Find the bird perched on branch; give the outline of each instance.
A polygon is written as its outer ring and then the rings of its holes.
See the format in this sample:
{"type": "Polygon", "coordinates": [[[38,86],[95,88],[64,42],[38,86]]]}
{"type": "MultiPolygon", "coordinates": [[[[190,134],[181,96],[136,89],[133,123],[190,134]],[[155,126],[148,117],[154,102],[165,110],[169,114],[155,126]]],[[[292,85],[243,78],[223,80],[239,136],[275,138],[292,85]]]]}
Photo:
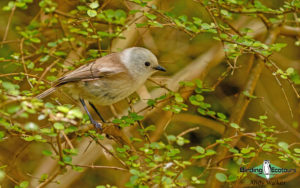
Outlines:
{"type": "Polygon", "coordinates": [[[131,47],[133,48],[128,48],[120,52],[114,53],[100,58],[90,63],[84,65],[65,75],[57,80],[52,87],[37,96],[37,98],[42,99],[52,93],[58,88],[60,87],[72,97],[80,101],[85,110],[88,115],[91,122],[95,127],[97,129],[102,129],[102,125],[94,120],[87,108],[85,101],[86,99],[103,122],[105,121],[97,109],[94,104],[101,105],[111,105],[127,97],[141,87],[148,78],[156,71],[167,71],[163,67],[159,65],[156,57],[150,50],[140,47],[131,47]]]}

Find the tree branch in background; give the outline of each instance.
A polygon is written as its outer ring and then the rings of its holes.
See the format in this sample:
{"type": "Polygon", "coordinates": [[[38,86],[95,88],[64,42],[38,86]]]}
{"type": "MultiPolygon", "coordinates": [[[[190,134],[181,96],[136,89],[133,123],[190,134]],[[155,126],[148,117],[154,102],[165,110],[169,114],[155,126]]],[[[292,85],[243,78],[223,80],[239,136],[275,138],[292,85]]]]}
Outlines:
{"type": "MultiPolygon", "coordinates": [[[[252,69],[247,81],[245,87],[243,91],[245,91],[250,94],[248,95],[253,95],[257,83],[261,74],[265,64],[263,59],[258,58],[256,63],[252,69]]],[[[233,123],[240,124],[243,117],[250,101],[250,98],[242,93],[240,93],[239,97],[230,118],[230,122],[233,123]]],[[[217,181],[216,182],[215,176],[217,172],[216,170],[212,170],[210,174],[208,180],[208,184],[207,182],[206,187],[212,187],[216,188],[221,186],[221,182],[217,181]]],[[[279,33],[279,28],[273,28],[268,35],[266,40],[265,41],[266,44],[270,44],[274,43],[279,33]]],[[[225,147],[219,147],[217,150],[218,155],[214,158],[214,161],[219,161],[223,159],[228,153],[228,149],[225,147]]],[[[231,136],[235,134],[237,134],[236,129],[229,127],[228,126],[223,137],[226,138],[231,136]]],[[[239,139],[237,138],[230,142],[231,147],[233,147],[238,143],[239,139]]],[[[227,161],[223,161],[219,166],[224,167],[227,163],[227,161]]]]}

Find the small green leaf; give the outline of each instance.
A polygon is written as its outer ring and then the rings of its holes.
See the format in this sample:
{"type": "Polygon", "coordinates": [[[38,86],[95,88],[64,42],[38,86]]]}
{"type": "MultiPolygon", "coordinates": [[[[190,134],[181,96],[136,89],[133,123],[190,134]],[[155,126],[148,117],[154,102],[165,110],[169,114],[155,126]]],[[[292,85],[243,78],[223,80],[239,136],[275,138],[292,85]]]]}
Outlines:
{"type": "Polygon", "coordinates": [[[42,182],[44,181],[48,178],[48,174],[42,174],[40,178],[41,183],[42,182]]]}
{"type": "Polygon", "coordinates": [[[89,9],[88,11],[87,9],[87,13],[89,17],[93,17],[97,16],[97,11],[89,9]]]}
{"type": "Polygon", "coordinates": [[[174,97],[175,95],[175,101],[179,103],[182,103],[183,102],[183,98],[182,97],[179,93],[175,93],[174,97]]]}
{"type": "Polygon", "coordinates": [[[240,128],[238,124],[234,123],[230,123],[230,126],[236,129],[239,129],[240,128]]]}
{"type": "Polygon", "coordinates": [[[99,7],[99,5],[98,1],[95,1],[91,3],[90,2],[89,6],[91,9],[95,9],[99,7]]]}
{"type": "Polygon", "coordinates": [[[48,150],[44,150],[43,149],[42,154],[46,156],[51,156],[52,154],[52,152],[48,150]]]}
{"type": "Polygon", "coordinates": [[[279,141],[278,146],[285,150],[288,150],[289,145],[285,142],[280,142],[279,141]]]}
{"type": "Polygon", "coordinates": [[[64,125],[62,123],[56,122],[57,123],[53,123],[55,124],[53,125],[55,129],[59,130],[63,130],[64,129],[64,125]]]}
{"type": "Polygon", "coordinates": [[[5,132],[1,131],[0,132],[0,141],[4,139],[3,138],[5,137],[5,132]]]}
{"type": "Polygon", "coordinates": [[[201,154],[202,154],[206,151],[205,150],[204,148],[200,146],[195,146],[197,147],[192,147],[190,148],[201,154]]]}
{"type": "Polygon", "coordinates": [[[256,99],[258,97],[256,96],[255,96],[249,93],[249,91],[243,91],[243,94],[248,97],[252,99],[256,99]]]}
{"type": "Polygon", "coordinates": [[[77,118],[82,119],[83,117],[83,115],[80,109],[76,108],[72,109],[68,112],[67,117],[68,118],[72,119],[77,118]]]}
{"type": "Polygon", "coordinates": [[[24,181],[20,183],[19,187],[22,188],[27,188],[29,186],[29,182],[28,181],[24,181]]]}
{"type": "Polygon", "coordinates": [[[207,156],[215,155],[216,153],[217,152],[211,149],[208,149],[205,154],[207,156]]]}
{"type": "Polygon", "coordinates": [[[57,106],[57,109],[62,112],[67,113],[69,112],[69,108],[65,106],[57,106]]]}
{"type": "Polygon", "coordinates": [[[286,71],[287,75],[290,75],[294,73],[295,72],[294,68],[290,67],[289,68],[288,67],[286,71]]]}
{"type": "Polygon", "coordinates": [[[48,76],[46,77],[47,79],[48,80],[52,82],[57,80],[57,77],[55,76],[48,76]]]}
{"type": "Polygon", "coordinates": [[[34,43],[40,43],[42,41],[38,38],[30,38],[29,40],[34,43]]]}
{"type": "Polygon", "coordinates": [[[294,148],[294,152],[299,153],[300,153],[300,148],[294,148]]]}
{"type": "Polygon", "coordinates": [[[156,15],[145,12],[144,15],[151,20],[154,20],[158,17],[156,15]]]}
{"type": "Polygon", "coordinates": [[[217,115],[219,118],[224,120],[227,119],[226,115],[222,113],[218,112],[220,113],[217,113],[217,115]]]}
{"type": "Polygon", "coordinates": [[[27,124],[26,122],[24,129],[25,127],[25,130],[31,131],[35,131],[39,130],[39,126],[33,122],[28,122],[27,124]]]}
{"type": "Polygon", "coordinates": [[[63,162],[70,164],[72,161],[72,157],[64,155],[63,158],[63,162]]]}
{"type": "Polygon", "coordinates": [[[215,177],[217,177],[215,178],[221,182],[225,182],[227,180],[227,176],[225,174],[221,173],[216,173],[215,177]]]}

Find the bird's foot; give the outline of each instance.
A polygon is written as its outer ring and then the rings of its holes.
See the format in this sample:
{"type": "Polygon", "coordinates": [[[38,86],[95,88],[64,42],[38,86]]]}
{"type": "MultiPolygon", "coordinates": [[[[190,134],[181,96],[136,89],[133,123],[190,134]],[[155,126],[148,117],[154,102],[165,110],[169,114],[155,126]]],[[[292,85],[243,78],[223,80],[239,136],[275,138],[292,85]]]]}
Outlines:
{"type": "Polygon", "coordinates": [[[93,121],[92,123],[94,126],[97,132],[102,132],[103,128],[102,129],[102,124],[97,122],[98,121],[93,121]]]}

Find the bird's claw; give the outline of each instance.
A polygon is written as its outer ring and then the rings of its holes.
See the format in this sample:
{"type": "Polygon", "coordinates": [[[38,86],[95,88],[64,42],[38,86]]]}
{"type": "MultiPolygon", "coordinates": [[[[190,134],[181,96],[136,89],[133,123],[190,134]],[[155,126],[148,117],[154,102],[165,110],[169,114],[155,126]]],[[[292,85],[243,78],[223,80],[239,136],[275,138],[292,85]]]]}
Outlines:
{"type": "Polygon", "coordinates": [[[103,128],[102,129],[102,124],[97,122],[98,121],[93,121],[92,123],[94,126],[97,132],[100,131],[98,132],[102,132],[103,128]]]}

